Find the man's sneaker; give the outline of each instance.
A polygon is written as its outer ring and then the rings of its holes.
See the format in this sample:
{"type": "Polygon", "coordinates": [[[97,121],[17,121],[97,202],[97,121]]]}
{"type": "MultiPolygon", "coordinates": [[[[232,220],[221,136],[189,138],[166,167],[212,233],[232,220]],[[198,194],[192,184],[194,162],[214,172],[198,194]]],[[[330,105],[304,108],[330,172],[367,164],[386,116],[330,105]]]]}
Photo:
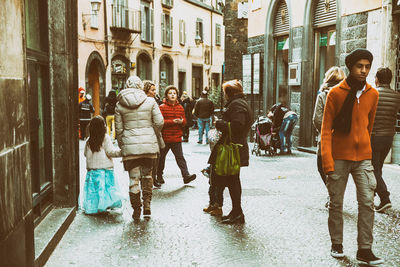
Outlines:
{"type": "Polygon", "coordinates": [[[381,200],[380,205],[375,207],[375,211],[379,213],[383,213],[386,210],[392,207],[392,205],[389,199],[383,200],[381,200]]]}
{"type": "Polygon", "coordinates": [[[202,144],[202,141],[199,141],[196,143],[201,144],[202,144]]]}
{"type": "Polygon", "coordinates": [[[357,255],[356,257],[358,261],[359,264],[362,264],[366,265],[373,266],[379,265],[384,263],[384,260],[375,256],[373,253],[371,249],[360,249],[357,251],[357,255]]]}
{"type": "Polygon", "coordinates": [[[221,217],[223,214],[222,208],[220,207],[215,207],[215,209],[210,212],[210,215],[218,217],[221,217]]]}
{"type": "Polygon", "coordinates": [[[332,257],[337,258],[342,258],[344,257],[343,248],[342,244],[332,244],[331,249],[331,253],[330,253],[332,257]]]}
{"type": "Polygon", "coordinates": [[[196,179],[196,174],[190,174],[192,175],[188,175],[184,176],[183,180],[185,185],[186,184],[187,184],[196,179]]]}

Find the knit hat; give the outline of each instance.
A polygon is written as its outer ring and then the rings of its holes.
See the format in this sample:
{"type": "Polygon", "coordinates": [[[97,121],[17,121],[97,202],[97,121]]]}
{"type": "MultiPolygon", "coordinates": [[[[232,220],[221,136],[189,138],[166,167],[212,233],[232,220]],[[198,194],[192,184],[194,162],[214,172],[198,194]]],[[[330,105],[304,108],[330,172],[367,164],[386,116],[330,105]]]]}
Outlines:
{"type": "Polygon", "coordinates": [[[373,57],[373,56],[371,52],[366,49],[360,48],[354,50],[349,54],[347,55],[345,59],[345,63],[348,69],[351,70],[351,69],[356,63],[358,61],[362,59],[367,59],[372,65],[373,57]]]}
{"type": "Polygon", "coordinates": [[[130,76],[126,82],[126,87],[129,88],[138,89],[143,90],[143,83],[139,77],[135,76],[130,76]]]}
{"type": "Polygon", "coordinates": [[[85,89],[81,87],[79,87],[78,91],[79,89],[79,93],[84,93],[85,91],[85,89]]]}

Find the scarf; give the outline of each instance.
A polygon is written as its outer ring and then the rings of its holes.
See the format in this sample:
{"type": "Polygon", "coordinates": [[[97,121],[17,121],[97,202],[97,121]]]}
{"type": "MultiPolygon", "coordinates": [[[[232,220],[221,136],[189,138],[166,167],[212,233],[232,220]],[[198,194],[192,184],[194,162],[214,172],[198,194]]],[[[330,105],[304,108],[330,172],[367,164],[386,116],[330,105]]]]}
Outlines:
{"type": "Polygon", "coordinates": [[[350,88],[350,91],[345,99],[341,109],[338,114],[333,121],[333,126],[332,128],[336,131],[338,131],[346,134],[350,133],[352,121],[352,112],[356,96],[358,90],[362,90],[366,83],[366,81],[361,82],[354,78],[354,77],[350,75],[345,79],[350,88]]]}

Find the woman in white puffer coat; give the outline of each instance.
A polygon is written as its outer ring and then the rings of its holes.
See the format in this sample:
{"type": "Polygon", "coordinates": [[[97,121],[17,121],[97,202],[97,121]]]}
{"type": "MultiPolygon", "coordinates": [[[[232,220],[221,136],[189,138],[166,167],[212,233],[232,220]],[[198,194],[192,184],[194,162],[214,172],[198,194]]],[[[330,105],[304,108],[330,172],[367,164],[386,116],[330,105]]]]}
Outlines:
{"type": "Polygon", "coordinates": [[[134,211],[132,216],[134,220],[139,220],[141,213],[140,189],[142,188],[143,209],[143,216],[151,216],[150,202],[151,204],[153,183],[152,180],[152,167],[153,159],[157,157],[157,153],[159,153],[159,147],[156,135],[155,130],[161,130],[164,120],[157,103],[154,98],[148,97],[143,90],[143,82],[136,76],[130,76],[125,84],[127,88],[121,91],[117,97],[118,101],[115,111],[115,119],[116,137],[122,153],[124,169],[129,172],[130,181],[129,184],[129,194],[132,207],[134,211]]]}

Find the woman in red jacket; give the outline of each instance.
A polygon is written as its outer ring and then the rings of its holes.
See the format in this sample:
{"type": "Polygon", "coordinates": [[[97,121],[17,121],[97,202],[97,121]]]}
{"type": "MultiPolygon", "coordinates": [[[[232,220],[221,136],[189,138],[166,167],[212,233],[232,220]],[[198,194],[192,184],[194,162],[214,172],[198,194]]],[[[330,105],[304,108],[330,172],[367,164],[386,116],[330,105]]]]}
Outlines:
{"type": "Polygon", "coordinates": [[[167,153],[171,149],[174,155],[179,168],[183,177],[184,185],[192,181],[196,178],[196,174],[189,174],[185,158],[184,159],[182,148],[182,134],[183,136],[182,128],[186,123],[185,113],[183,108],[178,101],[178,89],[170,84],[165,91],[165,98],[164,103],[159,107],[164,118],[164,126],[162,130],[162,136],[165,143],[165,148],[161,149],[157,173],[157,179],[160,184],[164,184],[163,173],[167,153]]]}

